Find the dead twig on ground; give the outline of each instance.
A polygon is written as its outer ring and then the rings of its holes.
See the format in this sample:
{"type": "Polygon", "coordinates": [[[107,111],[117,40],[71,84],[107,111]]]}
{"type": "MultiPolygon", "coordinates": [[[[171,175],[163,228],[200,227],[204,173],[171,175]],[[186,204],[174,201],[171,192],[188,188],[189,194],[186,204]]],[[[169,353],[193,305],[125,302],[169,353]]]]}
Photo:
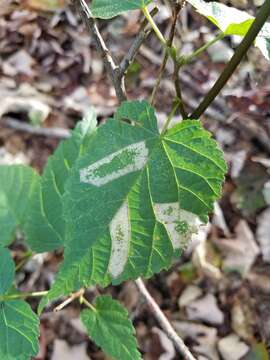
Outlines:
{"type": "Polygon", "coordinates": [[[142,295],[146,302],[149,307],[162,328],[168,337],[174,344],[177,350],[183,355],[185,360],[196,360],[182,340],[178,335],[174,329],[153,298],[145,286],[143,280],[138,278],[135,282],[139,291],[142,295]]]}

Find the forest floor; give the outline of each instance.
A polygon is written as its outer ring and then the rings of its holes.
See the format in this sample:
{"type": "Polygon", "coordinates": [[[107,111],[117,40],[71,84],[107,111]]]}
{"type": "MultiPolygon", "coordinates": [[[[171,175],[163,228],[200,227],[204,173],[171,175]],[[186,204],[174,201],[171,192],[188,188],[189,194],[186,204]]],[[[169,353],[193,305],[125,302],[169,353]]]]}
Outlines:
{"type": "MultiPolygon", "coordinates": [[[[202,230],[170,271],[160,273],[147,282],[147,286],[161,308],[198,359],[219,360],[269,360],[270,333],[270,65],[254,47],[201,121],[212,132],[224,151],[229,168],[222,199],[216,206],[207,229],[202,230]]],[[[100,123],[112,114],[118,104],[112,86],[106,76],[103,64],[81,22],[64,0],[42,1],[32,0],[16,1],[6,0],[0,7],[0,163],[26,163],[41,171],[48,158],[60,141],[92,105],[96,108],[100,123]]],[[[52,304],[41,317],[41,350],[37,359],[69,360],[106,359],[104,355],[87,337],[79,319],[79,305],[75,302],[57,314],[52,311],[56,304],[52,304]]],[[[132,282],[127,282],[120,286],[97,290],[101,293],[108,293],[117,298],[126,306],[135,325],[140,349],[145,360],[161,360],[180,359],[171,342],[160,328],[132,282]]],[[[190,112],[211,86],[240,41],[235,36],[215,45],[188,66],[184,67],[180,75],[184,101],[190,112]]],[[[152,33],[141,48],[126,77],[126,86],[129,99],[145,99],[150,96],[162,59],[162,48],[152,33]]],[[[20,291],[46,290],[53,282],[62,254],[58,253],[36,255],[22,266],[17,273],[16,281],[20,291]]],[[[174,44],[185,54],[199,47],[210,38],[216,29],[187,6],[180,15],[174,44]]],[[[99,24],[102,33],[115,58],[119,61],[128,49],[139,27],[140,13],[135,11],[132,16],[128,14],[99,24]]],[[[159,122],[163,121],[170,109],[174,93],[172,67],[169,62],[156,99],[156,106],[159,122]]],[[[170,14],[165,3],[160,2],[160,10],[155,19],[161,29],[168,35],[170,14]]],[[[18,265],[26,248],[22,241],[17,240],[12,247],[14,259],[18,265]]],[[[256,1],[233,0],[232,4],[254,13],[256,1]]],[[[38,301],[31,301],[34,309],[38,301]]]]}

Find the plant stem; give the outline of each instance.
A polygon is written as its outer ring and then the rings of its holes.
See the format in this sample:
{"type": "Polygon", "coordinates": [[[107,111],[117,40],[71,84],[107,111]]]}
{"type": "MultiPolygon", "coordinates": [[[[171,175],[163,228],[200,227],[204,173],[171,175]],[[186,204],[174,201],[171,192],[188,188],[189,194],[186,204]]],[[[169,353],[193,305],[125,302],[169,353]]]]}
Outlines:
{"type": "Polygon", "coordinates": [[[188,115],[185,109],[185,108],[182,97],[182,92],[180,83],[180,79],[179,74],[180,67],[175,61],[174,64],[174,73],[173,75],[175,88],[176,94],[179,100],[178,107],[179,105],[180,114],[181,114],[183,119],[189,118],[188,117],[188,115]]]}
{"type": "MultiPolygon", "coordinates": [[[[139,32],[136,36],[130,48],[124,57],[119,65],[119,77],[123,77],[128,69],[129,66],[134,60],[140,47],[149,34],[152,30],[153,29],[146,29],[148,22],[146,18],[145,17],[141,24],[139,32]]],[[[158,8],[154,7],[151,11],[150,13],[152,17],[158,12],[158,8]]]]}
{"type": "Polygon", "coordinates": [[[96,312],[97,311],[95,307],[82,296],[81,295],[81,299],[80,297],[82,303],[84,303],[87,307],[91,309],[91,310],[96,312]]]}
{"type": "Polygon", "coordinates": [[[22,299],[30,297],[40,297],[44,296],[48,294],[48,291],[41,291],[39,292],[29,292],[14,294],[0,296],[0,301],[6,301],[11,300],[22,299]]]}
{"type": "Polygon", "coordinates": [[[178,60],[179,65],[185,65],[187,64],[196,57],[206,50],[215,43],[221,40],[226,36],[224,33],[221,33],[218,35],[210,41],[205,44],[201,47],[199,48],[189,55],[185,57],[180,57],[178,60]]]}
{"type": "Polygon", "coordinates": [[[64,301],[61,304],[54,308],[54,312],[58,312],[60,311],[76,299],[79,298],[83,297],[85,291],[84,287],[77,292],[72,294],[64,301]]]}
{"type": "Polygon", "coordinates": [[[85,0],[73,0],[73,1],[77,7],[82,19],[92,38],[98,52],[103,61],[106,70],[113,84],[119,103],[126,100],[126,95],[124,83],[123,78],[120,73],[119,68],[115,63],[108,48],[107,47],[102,37],[98,28],[95,20],[92,16],[90,9],[85,0]]]}
{"type": "MultiPolygon", "coordinates": [[[[169,52],[166,48],[164,55],[163,60],[160,66],[158,77],[157,79],[151,95],[150,101],[151,105],[154,105],[154,100],[162,78],[164,73],[169,56],[169,52]]],[[[176,26],[177,20],[179,13],[182,9],[183,3],[176,3],[174,9],[173,7],[173,12],[172,23],[170,31],[169,38],[167,42],[167,47],[170,48],[172,47],[176,26]]]]}
{"type": "Polygon", "coordinates": [[[147,7],[146,6],[142,8],[142,11],[145,17],[148,21],[156,35],[162,44],[166,49],[167,47],[167,43],[165,39],[160,31],[157,26],[149,11],[147,7]]]}
{"type": "Polygon", "coordinates": [[[161,134],[161,135],[165,135],[164,134],[166,131],[172,119],[175,114],[180,102],[181,102],[181,100],[177,98],[175,99],[175,103],[172,110],[169,115],[162,129],[161,134]]]}
{"type": "Polygon", "coordinates": [[[200,117],[214,100],[225,85],[245,55],[270,15],[270,0],[265,0],[249,30],[240,44],[237,48],[233,56],[218,79],[215,84],[211,89],[195,111],[191,114],[190,118],[197,119],[200,117]]]}

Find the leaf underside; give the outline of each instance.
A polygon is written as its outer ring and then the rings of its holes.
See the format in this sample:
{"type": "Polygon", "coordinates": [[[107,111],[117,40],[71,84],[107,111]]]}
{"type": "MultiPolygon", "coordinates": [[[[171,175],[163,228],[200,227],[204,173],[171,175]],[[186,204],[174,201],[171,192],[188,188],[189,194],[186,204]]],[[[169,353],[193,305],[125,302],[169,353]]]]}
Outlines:
{"type": "Polygon", "coordinates": [[[201,123],[195,120],[186,120],[166,132],[164,136],[160,135],[157,126],[157,121],[153,108],[146,102],[124,102],[115,115],[115,119],[110,119],[93,134],[83,155],[78,158],[67,183],[64,198],[64,215],[68,228],[69,237],[65,245],[64,263],[61,267],[55,283],[49,294],[41,303],[40,310],[52,299],[92,284],[105,286],[111,282],[116,283],[141,276],[148,277],[170,266],[173,259],[186,245],[192,234],[197,231],[201,221],[206,222],[208,213],[212,211],[213,203],[220,195],[226,167],[222,153],[209,133],[203,129],[201,123]],[[123,120],[132,120],[132,125],[123,120]]]}
{"type": "MultiPolygon", "coordinates": [[[[209,19],[213,23],[226,35],[234,35],[245,36],[253,22],[255,18],[246,12],[236,9],[237,8],[227,6],[221,3],[215,2],[206,2],[203,0],[187,0],[198,12],[209,19]]],[[[255,46],[257,46],[268,60],[270,60],[270,23],[266,23],[260,32],[255,41],[255,46]]]]}
{"type": "Polygon", "coordinates": [[[139,9],[149,4],[152,0],[93,0],[91,6],[91,11],[93,16],[99,18],[108,19],[116,16],[126,11],[139,9]]]}
{"type": "Polygon", "coordinates": [[[82,321],[86,328],[88,334],[98,346],[102,347],[102,350],[115,359],[130,360],[137,360],[141,359],[141,356],[137,349],[137,344],[135,336],[135,330],[131,322],[128,317],[128,313],[126,309],[116,301],[109,296],[100,296],[96,298],[95,307],[96,310],[88,309],[82,311],[81,316],[82,321]]]}

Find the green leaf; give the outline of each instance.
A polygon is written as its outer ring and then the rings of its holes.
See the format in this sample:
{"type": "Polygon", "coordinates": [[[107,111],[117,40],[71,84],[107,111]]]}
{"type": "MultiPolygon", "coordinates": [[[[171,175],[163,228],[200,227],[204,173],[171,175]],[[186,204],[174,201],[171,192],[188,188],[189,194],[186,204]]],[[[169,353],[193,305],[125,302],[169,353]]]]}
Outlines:
{"type": "Polygon", "coordinates": [[[135,330],[131,322],[128,317],[128,313],[126,309],[116,301],[109,296],[100,296],[96,298],[95,309],[91,309],[83,310],[81,314],[81,319],[86,328],[89,335],[96,344],[101,347],[104,352],[115,359],[128,360],[137,360],[142,358],[137,348],[137,344],[135,336],[135,330]]]}
{"type": "Polygon", "coordinates": [[[91,108],[84,119],[78,123],[70,138],[60,143],[54,154],[50,157],[42,175],[39,186],[36,189],[35,196],[32,196],[31,203],[29,207],[29,216],[25,228],[27,234],[28,242],[33,250],[39,252],[52,251],[62,246],[65,240],[65,233],[66,225],[63,216],[63,198],[65,183],[69,176],[70,170],[91,134],[96,127],[96,114],[93,108],[91,108]]]}
{"type": "Polygon", "coordinates": [[[227,6],[221,3],[215,2],[206,2],[202,0],[186,0],[194,7],[195,7],[200,14],[206,17],[220,29],[224,34],[231,35],[237,35],[244,36],[248,30],[254,19],[255,18],[245,12],[232,7],[227,6]]]}
{"type": "Polygon", "coordinates": [[[33,356],[37,355],[39,348],[39,321],[37,316],[33,312],[30,307],[26,302],[19,300],[0,302],[0,359],[7,360],[28,360],[33,356]]]}
{"type": "Polygon", "coordinates": [[[209,133],[203,129],[201,123],[195,120],[187,120],[174,126],[163,135],[159,134],[154,109],[146,102],[124,102],[117,112],[114,119],[109,119],[105,125],[100,126],[89,142],[84,154],[78,158],[67,183],[64,199],[65,218],[69,226],[69,240],[65,245],[64,261],[53,287],[40,306],[40,310],[52,299],[91,284],[99,284],[105,286],[111,282],[118,283],[141,276],[148,277],[171,265],[173,257],[184,248],[194,232],[197,232],[200,221],[207,221],[207,214],[213,210],[213,203],[220,195],[226,167],[222,153],[209,133]],[[134,126],[122,120],[131,120],[134,126]]]}
{"type": "Polygon", "coordinates": [[[262,343],[255,343],[252,347],[251,351],[245,356],[245,359],[248,360],[269,360],[269,352],[268,352],[266,344],[262,343]]]}
{"type": "Polygon", "coordinates": [[[28,215],[30,198],[38,185],[39,178],[37,173],[30,167],[19,165],[8,166],[3,164],[0,168],[0,229],[1,227],[0,236],[0,245],[5,246],[10,244],[14,238],[16,229],[19,227],[21,228],[25,222],[28,215]]]}
{"type": "Polygon", "coordinates": [[[14,278],[15,268],[13,260],[9,251],[9,250],[0,247],[0,295],[2,295],[6,293],[11,286],[14,278]]]}
{"type": "MultiPolygon", "coordinates": [[[[187,0],[200,14],[206,17],[213,23],[226,35],[234,35],[245,36],[253,22],[255,18],[246,12],[237,9],[232,7],[227,6],[221,3],[215,2],[206,2],[202,0],[187,0]]],[[[261,51],[266,58],[270,61],[270,24],[266,23],[260,32],[256,39],[255,44],[261,51]]]]}
{"type": "Polygon", "coordinates": [[[92,0],[91,10],[93,17],[108,19],[116,16],[122,13],[130,10],[134,10],[142,8],[152,2],[152,0],[92,0]]]}

